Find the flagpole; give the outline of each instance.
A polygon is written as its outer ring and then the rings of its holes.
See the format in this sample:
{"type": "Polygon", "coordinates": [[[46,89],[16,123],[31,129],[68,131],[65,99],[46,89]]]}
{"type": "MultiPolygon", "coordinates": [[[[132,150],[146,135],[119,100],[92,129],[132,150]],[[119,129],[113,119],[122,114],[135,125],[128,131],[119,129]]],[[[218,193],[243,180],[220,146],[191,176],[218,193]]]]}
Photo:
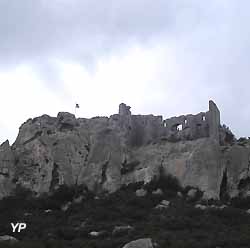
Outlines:
{"type": "Polygon", "coordinates": [[[81,107],[79,105],[77,102],[75,105],[75,117],[76,115],[76,110],[81,107]]]}

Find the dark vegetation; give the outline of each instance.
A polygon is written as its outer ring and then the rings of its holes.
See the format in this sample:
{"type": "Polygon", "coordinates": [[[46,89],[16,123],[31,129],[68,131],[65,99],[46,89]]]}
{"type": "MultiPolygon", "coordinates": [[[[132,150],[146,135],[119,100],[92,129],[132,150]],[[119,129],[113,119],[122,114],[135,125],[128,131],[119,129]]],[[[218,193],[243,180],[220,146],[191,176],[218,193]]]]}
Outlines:
{"type": "Polygon", "coordinates": [[[237,140],[238,145],[244,146],[248,144],[249,144],[249,140],[247,138],[243,137],[242,137],[237,140]]]}
{"type": "Polygon", "coordinates": [[[239,208],[247,210],[250,209],[250,197],[240,198],[242,197],[235,197],[237,198],[233,198],[231,204],[233,206],[236,208],[239,208]]]}
{"type": "Polygon", "coordinates": [[[21,241],[13,245],[0,243],[0,247],[39,248],[59,248],[63,247],[92,248],[119,248],[131,241],[140,238],[150,237],[157,243],[159,248],[207,248],[224,247],[229,248],[250,247],[250,216],[243,209],[250,209],[250,200],[233,199],[231,206],[223,210],[215,209],[202,210],[194,208],[194,202],[187,201],[185,194],[189,189],[182,189],[174,178],[163,176],[146,185],[138,183],[121,188],[118,192],[108,195],[101,195],[97,198],[84,187],[68,187],[64,186],[55,191],[53,195],[44,195],[35,198],[30,192],[22,188],[18,188],[15,196],[7,197],[0,201],[0,235],[9,235],[14,236],[21,241]],[[23,222],[27,223],[27,229],[20,233],[12,234],[11,223],[23,222]],[[133,226],[132,231],[118,235],[112,234],[114,226],[133,226]],[[61,210],[62,205],[80,196],[84,197],[82,202],[72,204],[66,212],[61,210]],[[167,210],[156,210],[155,206],[160,203],[163,199],[168,200],[172,203],[167,210]],[[149,192],[145,197],[137,197],[134,192],[142,187],[149,192]],[[89,233],[93,231],[103,231],[99,237],[91,237],[89,233]],[[151,193],[158,188],[162,189],[164,195],[155,195],[151,193]],[[178,191],[182,192],[183,197],[176,196],[178,191]],[[44,212],[50,208],[51,212],[44,212]]]}

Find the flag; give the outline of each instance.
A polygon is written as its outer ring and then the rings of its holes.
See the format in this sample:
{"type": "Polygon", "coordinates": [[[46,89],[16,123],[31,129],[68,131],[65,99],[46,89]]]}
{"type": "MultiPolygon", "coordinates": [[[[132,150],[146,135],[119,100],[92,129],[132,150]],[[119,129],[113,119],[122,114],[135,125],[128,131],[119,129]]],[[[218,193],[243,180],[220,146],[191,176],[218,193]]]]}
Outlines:
{"type": "Polygon", "coordinates": [[[75,108],[80,108],[79,104],[76,104],[75,108]]]}

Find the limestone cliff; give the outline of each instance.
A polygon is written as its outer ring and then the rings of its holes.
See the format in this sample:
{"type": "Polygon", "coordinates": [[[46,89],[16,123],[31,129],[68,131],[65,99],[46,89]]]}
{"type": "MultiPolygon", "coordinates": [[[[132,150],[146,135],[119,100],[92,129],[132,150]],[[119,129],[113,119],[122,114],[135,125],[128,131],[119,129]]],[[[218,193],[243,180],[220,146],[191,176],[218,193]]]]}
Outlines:
{"type": "Polygon", "coordinates": [[[141,181],[148,182],[159,175],[160,171],[175,176],[183,187],[190,186],[199,188],[203,193],[203,198],[218,198],[225,194],[234,196],[248,191],[249,166],[250,162],[250,146],[236,143],[231,132],[224,126],[220,126],[220,112],[214,103],[210,100],[208,112],[202,112],[196,115],[185,115],[164,120],[162,116],[144,115],[132,115],[128,106],[121,104],[119,108],[119,113],[109,117],[95,117],[90,119],[78,118],[69,113],[59,113],[57,117],[52,117],[45,115],[27,121],[21,126],[17,139],[11,147],[7,141],[0,146],[0,197],[8,195],[17,184],[31,189],[38,194],[51,191],[63,184],[72,185],[79,185],[83,184],[97,193],[104,191],[113,192],[119,189],[122,185],[141,181]]]}

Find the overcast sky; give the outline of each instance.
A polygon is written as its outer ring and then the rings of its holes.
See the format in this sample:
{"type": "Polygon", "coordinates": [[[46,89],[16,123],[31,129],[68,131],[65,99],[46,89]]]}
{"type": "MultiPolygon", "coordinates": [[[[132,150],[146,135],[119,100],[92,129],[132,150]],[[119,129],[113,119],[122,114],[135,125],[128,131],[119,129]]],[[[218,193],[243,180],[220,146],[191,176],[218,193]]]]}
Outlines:
{"type": "Polygon", "coordinates": [[[77,112],[77,117],[108,116],[118,112],[119,103],[124,102],[132,107],[132,113],[161,115],[165,118],[177,115],[207,111],[209,99],[214,99],[221,112],[221,122],[229,126],[237,136],[250,136],[250,28],[249,1],[221,0],[200,1],[196,0],[65,0],[0,0],[0,143],[8,139],[13,143],[17,135],[19,126],[28,119],[45,114],[56,116],[59,111],[74,112],[75,102],[79,103],[80,107],[77,112]]]}

